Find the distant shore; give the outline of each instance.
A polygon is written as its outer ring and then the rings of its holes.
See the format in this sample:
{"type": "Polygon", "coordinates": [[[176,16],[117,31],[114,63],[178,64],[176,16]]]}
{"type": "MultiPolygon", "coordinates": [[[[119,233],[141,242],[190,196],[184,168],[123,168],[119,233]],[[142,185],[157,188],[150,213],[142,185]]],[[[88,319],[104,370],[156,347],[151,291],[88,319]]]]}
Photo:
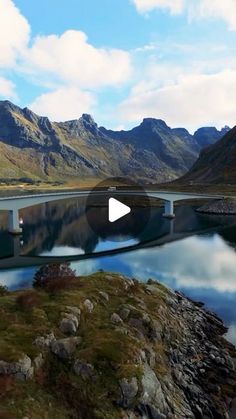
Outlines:
{"type": "Polygon", "coordinates": [[[200,207],[196,210],[198,212],[207,214],[228,215],[236,215],[236,199],[230,198],[224,198],[226,199],[219,200],[215,200],[211,202],[209,202],[200,207]]]}

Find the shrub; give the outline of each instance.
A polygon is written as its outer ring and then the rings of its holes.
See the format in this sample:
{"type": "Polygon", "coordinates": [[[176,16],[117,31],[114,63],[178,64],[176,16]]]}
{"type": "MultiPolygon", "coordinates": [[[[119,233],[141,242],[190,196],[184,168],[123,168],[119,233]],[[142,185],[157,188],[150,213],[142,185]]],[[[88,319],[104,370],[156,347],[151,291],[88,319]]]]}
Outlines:
{"type": "Polygon", "coordinates": [[[75,272],[70,266],[69,262],[65,262],[61,264],[52,264],[41,267],[36,273],[34,277],[33,286],[34,288],[38,288],[43,289],[50,293],[54,294],[62,290],[76,288],[78,285],[78,280],[75,272]]]}
{"type": "Polygon", "coordinates": [[[19,309],[27,311],[31,311],[34,307],[39,307],[41,304],[41,300],[39,296],[33,291],[29,290],[31,291],[26,291],[18,296],[16,300],[16,303],[19,309]]]}
{"type": "Polygon", "coordinates": [[[0,285],[0,296],[4,296],[8,294],[9,292],[7,287],[2,285],[0,285]]]}
{"type": "Polygon", "coordinates": [[[71,415],[71,417],[78,417],[82,419],[96,419],[97,415],[94,413],[96,406],[93,395],[89,393],[88,389],[86,387],[81,387],[71,382],[71,380],[66,373],[62,371],[57,374],[55,378],[50,379],[50,388],[51,386],[58,397],[71,409],[72,409],[76,412],[75,415],[71,415]],[[77,416],[77,412],[79,412],[79,416],[77,416]]]}
{"type": "MultiPolygon", "coordinates": [[[[1,375],[0,378],[0,400],[5,398],[9,392],[10,393],[13,390],[15,385],[15,381],[13,377],[11,376],[5,375],[1,375]]],[[[1,414],[0,413],[0,417],[1,419],[1,414]]],[[[5,416],[2,416],[3,417],[5,418],[5,416]]],[[[7,415],[6,418],[8,417],[7,415]]]]}

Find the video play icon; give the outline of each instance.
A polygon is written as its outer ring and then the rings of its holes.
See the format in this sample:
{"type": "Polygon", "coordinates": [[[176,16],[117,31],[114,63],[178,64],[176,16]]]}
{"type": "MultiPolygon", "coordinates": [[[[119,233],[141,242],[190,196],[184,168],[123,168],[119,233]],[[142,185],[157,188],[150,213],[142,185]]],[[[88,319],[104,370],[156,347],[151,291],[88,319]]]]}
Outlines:
{"type": "Polygon", "coordinates": [[[102,242],[105,240],[117,242],[133,240],[139,240],[140,236],[145,229],[149,221],[150,215],[150,203],[148,195],[142,186],[127,178],[108,178],[96,185],[90,192],[86,201],[86,220],[91,229],[94,234],[94,243],[100,240],[102,242]]]}
{"type": "Polygon", "coordinates": [[[131,208],[118,200],[114,198],[110,198],[109,201],[109,222],[113,223],[114,222],[125,216],[131,212],[131,208]]]}

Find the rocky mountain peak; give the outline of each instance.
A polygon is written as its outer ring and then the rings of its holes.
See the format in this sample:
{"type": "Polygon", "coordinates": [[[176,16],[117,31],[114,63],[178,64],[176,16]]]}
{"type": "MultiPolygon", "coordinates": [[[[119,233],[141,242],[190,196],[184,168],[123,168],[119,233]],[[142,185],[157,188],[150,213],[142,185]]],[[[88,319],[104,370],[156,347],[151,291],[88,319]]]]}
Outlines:
{"type": "Polygon", "coordinates": [[[204,148],[208,146],[213,144],[222,138],[230,129],[228,126],[226,126],[220,130],[219,130],[215,127],[211,126],[213,127],[204,127],[200,128],[194,133],[194,137],[198,144],[199,144],[200,148],[204,148]]]}
{"type": "Polygon", "coordinates": [[[83,113],[81,119],[84,123],[85,122],[91,125],[96,125],[97,127],[97,125],[92,116],[89,114],[84,113],[84,115],[83,113]]]}
{"type": "Polygon", "coordinates": [[[164,120],[152,118],[144,118],[142,124],[141,122],[141,126],[146,128],[147,127],[154,128],[169,129],[169,128],[165,122],[164,120]]]}
{"type": "Polygon", "coordinates": [[[8,113],[17,112],[21,112],[21,108],[11,102],[12,101],[6,100],[2,100],[4,101],[0,101],[0,111],[3,112],[8,113]]]}

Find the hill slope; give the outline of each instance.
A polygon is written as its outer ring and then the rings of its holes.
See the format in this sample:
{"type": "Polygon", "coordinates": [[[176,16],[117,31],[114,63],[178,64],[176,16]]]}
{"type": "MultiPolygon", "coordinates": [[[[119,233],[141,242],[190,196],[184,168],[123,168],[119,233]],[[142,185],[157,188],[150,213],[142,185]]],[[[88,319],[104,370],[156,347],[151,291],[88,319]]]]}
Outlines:
{"type": "Polygon", "coordinates": [[[235,127],[227,133],[222,139],[215,144],[202,150],[198,159],[189,172],[184,176],[180,180],[186,183],[210,183],[214,184],[218,183],[227,184],[236,184],[236,167],[235,163],[236,159],[236,127],[235,127]]]}
{"type": "Polygon", "coordinates": [[[175,129],[169,128],[164,121],[148,118],[132,130],[117,132],[99,128],[90,115],[84,114],[80,119],[61,123],[51,122],[48,118],[38,116],[27,108],[22,109],[8,101],[0,101],[0,180],[4,181],[16,179],[29,178],[34,180],[55,181],[65,181],[69,179],[79,180],[92,178],[103,179],[108,177],[119,176],[131,177],[143,182],[163,182],[172,180],[184,174],[197,159],[200,147],[198,141],[183,128],[175,129]]]}

